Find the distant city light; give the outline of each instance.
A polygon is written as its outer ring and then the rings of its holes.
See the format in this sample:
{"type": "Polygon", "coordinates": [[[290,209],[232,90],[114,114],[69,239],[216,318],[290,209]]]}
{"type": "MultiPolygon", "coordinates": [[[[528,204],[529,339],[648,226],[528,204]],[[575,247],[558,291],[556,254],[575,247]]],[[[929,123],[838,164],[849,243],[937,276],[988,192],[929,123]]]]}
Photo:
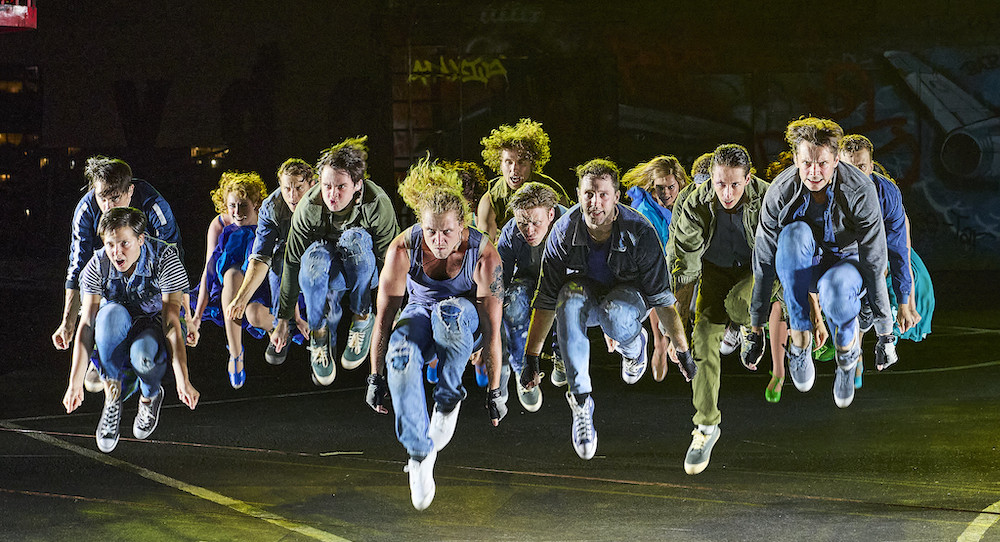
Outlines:
{"type": "Polygon", "coordinates": [[[211,165],[213,168],[217,166],[217,161],[216,159],[212,159],[211,161],[211,165]]]}

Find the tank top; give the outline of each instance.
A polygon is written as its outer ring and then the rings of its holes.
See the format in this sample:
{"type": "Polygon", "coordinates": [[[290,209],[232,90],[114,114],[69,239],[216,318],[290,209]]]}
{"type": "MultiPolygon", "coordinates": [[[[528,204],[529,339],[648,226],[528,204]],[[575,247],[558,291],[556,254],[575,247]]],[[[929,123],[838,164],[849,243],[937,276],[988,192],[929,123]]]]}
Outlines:
{"type": "Polygon", "coordinates": [[[410,265],[407,278],[407,289],[410,303],[425,304],[432,304],[451,297],[464,297],[475,301],[477,286],[473,278],[475,267],[478,262],[483,243],[488,238],[479,230],[469,226],[468,248],[464,255],[461,269],[455,277],[438,281],[430,277],[423,271],[423,233],[420,224],[414,224],[407,237],[410,256],[410,265]]]}

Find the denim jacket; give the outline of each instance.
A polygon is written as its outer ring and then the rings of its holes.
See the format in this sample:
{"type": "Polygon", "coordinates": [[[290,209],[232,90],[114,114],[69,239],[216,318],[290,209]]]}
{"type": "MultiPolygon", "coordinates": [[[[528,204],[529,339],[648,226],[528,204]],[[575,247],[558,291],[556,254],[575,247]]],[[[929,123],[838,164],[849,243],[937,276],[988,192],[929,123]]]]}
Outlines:
{"type": "Polygon", "coordinates": [[[99,293],[105,301],[118,303],[124,306],[133,317],[159,317],[162,310],[162,295],[186,290],[187,286],[187,278],[179,259],[177,248],[173,245],[147,236],[141,247],[141,252],[131,277],[127,277],[111,265],[103,247],[92,257],[99,262],[101,279],[101,292],[84,292],[88,293],[99,293]],[[171,271],[176,274],[178,265],[184,279],[177,275],[168,275],[171,271]]]}
{"type": "MultiPolygon", "coordinates": [[[[80,273],[91,257],[103,244],[97,233],[98,224],[102,214],[92,188],[80,200],[73,214],[72,231],[69,260],[65,289],[78,290],[80,273]]],[[[134,189],[130,206],[141,210],[147,219],[147,230],[148,235],[177,246],[179,257],[183,260],[180,232],[170,206],[156,190],[145,181],[133,179],[134,189]]]]}
{"type": "MultiPolygon", "coordinates": [[[[884,276],[887,266],[887,248],[881,208],[875,186],[869,177],[853,166],[841,161],[837,165],[833,180],[825,188],[828,198],[822,236],[815,241],[828,252],[839,257],[857,255],[859,259],[858,267],[868,294],[875,319],[875,327],[878,334],[891,334],[892,324],[886,283],[884,276]]],[[[778,236],[783,227],[793,222],[803,220],[812,197],[809,190],[801,183],[796,167],[790,167],[777,176],[765,195],[754,246],[753,267],[755,281],[750,309],[752,326],[761,326],[767,320],[773,283],[776,279],[775,260],[778,236]]]]}
{"type": "MultiPolygon", "coordinates": [[[[527,266],[531,259],[531,252],[533,248],[526,242],[522,233],[517,227],[515,218],[511,218],[503,227],[499,236],[497,244],[497,249],[502,261],[503,271],[503,283],[505,288],[509,288],[514,278],[533,278],[536,284],[539,271],[537,267],[533,269],[527,266]]],[[[556,203],[553,221],[550,225],[550,233],[554,227],[555,221],[568,211],[565,207],[556,203]]],[[[544,241],[541,247],[544,251],[544,241]]]]}
{"type": "MultiPolygon", "coordinates": [[[[625,284],[635,287],[644,297],[649,307],[669,306],[674,300],[669,284],[669,275],[663,250],[656,231],[649,221],[637,211],[623,204],[617,203],[618,214],[612,225],[608,265],[618,284],[625,284]]],[[[537,309],[554,310],[559,291],[566,282],[577,276],[585,276],[588,271],[587,259],[589,251],[588,240],[589,234],[578,203],[570,208],[553,226],[544,250],[538,288],[532,306],[537,309]]]]}
{"type": "Polygon", "coordinates": [[[276,190],[263,201],[259,210],[258,221],[250,258],[271,265],[273,259],[281,260],[283,258],[285,246],[291,224],[292,211],[288,207],[283,198],[280,190],[276,190]]]}

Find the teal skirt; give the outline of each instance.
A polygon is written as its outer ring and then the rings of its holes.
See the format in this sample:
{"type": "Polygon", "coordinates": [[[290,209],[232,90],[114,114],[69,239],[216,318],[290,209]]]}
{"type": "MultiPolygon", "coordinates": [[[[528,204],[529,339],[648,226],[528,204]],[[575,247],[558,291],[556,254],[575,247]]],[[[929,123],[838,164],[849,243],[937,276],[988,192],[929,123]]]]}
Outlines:
{"type": "MultiPolygon", "coordinates": [[[[911,267],[914,281],[913,288],[916,310],[921,317],[920,322],[905,333],[901,333],[898,323],[894,323],[894,334],[901,339],[906,339],[916,342],[923,340],[931,331],[931,325],[935,304],[934,290],[930,274],[920,257],[911,248],[911,267]]],[[[889,292],[894,314],[898,309],[898,302],[891,287],[891,281],[887,277],[887,283],[890,283],[889,292]]]]}

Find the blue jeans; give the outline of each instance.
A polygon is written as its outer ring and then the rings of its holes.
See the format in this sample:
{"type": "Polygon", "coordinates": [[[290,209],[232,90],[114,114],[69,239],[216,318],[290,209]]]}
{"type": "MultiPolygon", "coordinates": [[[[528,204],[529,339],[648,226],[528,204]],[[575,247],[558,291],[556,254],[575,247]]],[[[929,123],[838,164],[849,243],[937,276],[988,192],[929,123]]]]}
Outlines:
{"type": "Polygon", "coordinates": [[[360,316],[366,316],[372,312],[371,290],[377,286],[377,272],[372,240],[370,234],[362,228],[352,228],[343,232],[336,245],[329,241],[317,241],[311,244],[303,254],[299,274],[299,281],[306,305],[307,321],[311,330],[315,330],[326,324],[330,331],[330,342],[335,342],[335,330],[342,316],[341,300],[347,292],[351,311],[360,316]]]}
{"type": "Polygon", "coordinates": [[[433,305],[409,304],[402,310],[389,339],[386,361],[389,387],[396,424],[397,438],[412,458],[422,460],[434,447],[428,435],[429,419],[423,377],[424,365],[436,357],[439,381],[433,388],[433,398],[443,412],[451,412],[467,395],[462,383],[462,377],[471,354],[480,345],[482,338],[477,309],[469,299],[455,297],[443,300],[433,305]]]}
{"type": "MultiPolygon", "coordinates": [[[[518,279],[513,281],[511,285],[505,292],[503,312],[504,338],[504,347],[507,355],[505,361],[513,370],[519,373],[523,370],[527,333],[530,322],[532,298],[535,292],[535,280],[518,279]]],[[[553,353],[558,355],[559,350],[555,338],[555,328],[550,335],[552,342],[553,353]]],[[[501,383],[506,385],[506,379],[501,383]]]]}
{"type": "Polygon", "coordinates": [[[619,343],[619,352],[630,358],[638,357],[642,345],[640,332],[650,309],[644,298],[635,287],[624,285],[616,286],[602,298],[598,299],[584,282],[570,281],[561,287],[557,300],[556,315],[557,340],[563,357],[570,391],[575,394],[591,393],[592,387],[589,372],[590,344],[587,334],[587,327],[600,326],[607,335],[619,343]]]}
{"type": "Polygon", "coordinates": [[[107,302],[98,311],[95,323],[95,342],[98,352],[101,373],[106,380],[121,381],[127,363],[131,365],[140,381],[140,389],[143,397],[152,397],[158,392],[168,364],[166,342],[159,319],[145,317],[133,318],[125,307],[117,303],[107,302]]]}
{"type": "Polygon", "coordinates": [[[817,291],[822,310],[833,333],[835,345],[840,348],[845,348],[851,344],[857,332],[856,320],[860,310],[861,298],[865,290],[862,276],[856,265],[856,260],[851,258],[835,258],[821,254],[810,227],[804,222],[793,222],[783,228],[778,237],[775,265],[776,271],[784,290],[784,296],[788,312],[790,329],[798,331],[808,331],[812,329],[808,298],[809,291],[817,291]]]}

